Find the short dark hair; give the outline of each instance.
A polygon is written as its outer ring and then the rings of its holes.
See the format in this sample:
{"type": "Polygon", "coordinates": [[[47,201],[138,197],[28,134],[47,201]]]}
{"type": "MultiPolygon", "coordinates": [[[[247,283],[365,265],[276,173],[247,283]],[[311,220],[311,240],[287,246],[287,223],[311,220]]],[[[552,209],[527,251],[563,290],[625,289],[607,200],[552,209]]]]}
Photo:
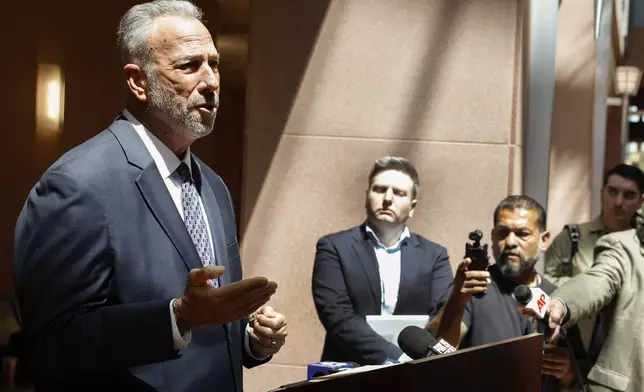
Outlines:
{"type": "Polygon", "coordinates": [[[534,199],[525,195],[510,195],[503,199],[494,211],[494,226],[496,226],[498,222],[499,216],[501,210],[507,210],[524,209],[535,212],[537,216],[537,223],[541,232],[546,231],[547,217],[546,212],[542,205],[534,199]]]}
{"type": "Polygon", "coordinates": [[[370,187],[375,176],[382,172],[390,170],[395,170],[403,173],[409,176],[413,183],[412,194],[412,198],[415,199],[418,193],[419,184],[419,180],[417,172],[415,168],[411,162],[405,158],[393,156],[383,156],[375,161],[368,177],[370,187]]]}
{"type": "Polygon", "coordinates": [[[637,166],[621,163],[606,171],[603,181],[604,188],[607,185],[609,177],[613,175],[617,175],[626,179],[634,182],[637,186],[640,194],[644,192],[644,174],[637,166]]]}

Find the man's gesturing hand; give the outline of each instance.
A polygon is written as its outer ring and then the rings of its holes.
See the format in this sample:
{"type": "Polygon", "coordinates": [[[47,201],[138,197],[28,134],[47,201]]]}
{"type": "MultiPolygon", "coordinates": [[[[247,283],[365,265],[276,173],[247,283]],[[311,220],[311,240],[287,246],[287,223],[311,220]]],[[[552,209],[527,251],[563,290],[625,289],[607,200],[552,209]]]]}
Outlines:
{"type": "Polygon", "coordinates": [[[558,338],[561,333],[561,327],[564,323],[564,316],[566,309],[564,303],[558,298],[552,298],[550,302],[548,311],[549,315],[548,325],[550,330],[550,336],[548,336],[548,341],[554,342],[558,338]]]}
{"type": "Polygon", "coordinates": [[[277,289],[277,284],[263,277],[255,277],[241,280],[219,288],[211,287],[211,281],[223,275],[225,267],[211,265],[197,269],[193,269],[189,273],[183,296],[175,300],[174,309],[179,330],[182,335],[201,326],[226,324],[247,316],[267,302],[277,289]]]}

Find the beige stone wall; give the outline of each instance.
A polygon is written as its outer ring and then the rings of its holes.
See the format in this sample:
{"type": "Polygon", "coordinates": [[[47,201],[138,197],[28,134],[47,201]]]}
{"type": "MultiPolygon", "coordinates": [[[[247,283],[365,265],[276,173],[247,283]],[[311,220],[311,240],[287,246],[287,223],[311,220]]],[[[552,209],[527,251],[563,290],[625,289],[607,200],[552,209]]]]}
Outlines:
{"type": "Polygon", "coordinates": [[[246,391],[262,391],[306,377],[305,364],[319,360],[324,333],[316,314],[309,288],[316,240],[323,235],[359,224],[364,220],[364,197],[368,172],[373,160],[386,153],[410,157],[420,172],[421,188],[419,206],[410,225],[413,230],[449,248],[453,266],[461,260],[468,232],[479,227],[489,242],[493,207],[509,192],[520,192],[521,146],[517,136],[519,108],[519,31],[520,1],[512,0],[303,1],[274,0],[253,2],[251,8],[242,212],[242,258],[246,276],[265,275],[281,285],[271,304],[289,318],[289,340],[283,351],[265,366],[246,372],[246,391]]]}
{"type": "Polygon", "coordinates": [[[551,159],[548,209],[550,213],[548,219],[548,228],[555,234],[562,230],[564,224],[588,221],[591,217],[591,192],[600,192],[591,188],[593,154],[592,145],[595,77],[597,53],[593,27],[593,3],[585,0],[565,0],[560,6],[557,38],[555,95],[553,111],[551,149],[551,159]]]}

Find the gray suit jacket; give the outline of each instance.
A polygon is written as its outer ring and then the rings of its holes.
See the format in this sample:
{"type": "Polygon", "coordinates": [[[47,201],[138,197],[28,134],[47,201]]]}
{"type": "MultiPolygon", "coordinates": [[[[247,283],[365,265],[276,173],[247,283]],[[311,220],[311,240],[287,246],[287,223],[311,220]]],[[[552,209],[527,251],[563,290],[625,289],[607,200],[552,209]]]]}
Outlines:
{"type": "Polygon", "coordinates": [[[644,304],[644,251],[635,230],[631,230],[609,234],[601,238],[597,243],[595,250],[595,261],[590,269],[574,278],[555,291],[551,296],[562,298],[566,303],[571,316],[568,324],[575,323],[582,317],[601,311],[605,321],[604,328],[606,339],[597,361],[589,373],[589,391],[594,392],[620,391],[641,392],[644,387],[644,326],[643,322],[644,304]]]}
{"type": "MultiPolygon", "coordinates": [[[[31,191],[16,225],[14,276],[30,353],[37,380],[37,390],[94,391],[242,391],[242,364],[249,367],[259,364],[245,352],[243,342],[247,320],[243,319],[230,324],[203,328],[193,331],[191,343],[184,350],[174,350],[170,319],[169,301],[183,293],[189,269],[202,267],[197,251],[151,156],[129,122],[121,117],[106,130],[67,153],[49,168],[31,191]]],[[[216,260],[227,269],[219,282],[224,285],[242,278],[234,215],[231,201],[224,183],[210,168],[193,156],[193,174],[201,195],[212,233],[216,260]]]]}

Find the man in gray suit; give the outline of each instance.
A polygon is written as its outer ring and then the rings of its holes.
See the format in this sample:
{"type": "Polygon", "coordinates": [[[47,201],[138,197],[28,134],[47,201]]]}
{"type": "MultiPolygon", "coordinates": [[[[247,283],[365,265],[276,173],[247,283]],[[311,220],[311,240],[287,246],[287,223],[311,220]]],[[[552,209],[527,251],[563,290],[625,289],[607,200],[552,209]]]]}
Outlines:
{"type": "Polygon", "coordinates": [[[620,391],[641,392],[644,387],[644,345],[642,325],[642,316],[644,309],[644,250],[642,243],[644,236],[644,220],[638,216],[637,228],[605,235],[598,241],[595,250],[595,260],[593,266],[585,272],[576,276],[552,294],[549,323],[553,333],[552,340],[559,335],[561,328],[574,324],[584,317],[601,312],[606,339],[595,364],[588,375],[588,390],[592,392],[620,391]]]}
{"type": "Polygon", "coordinates": [[[33,188],[17,221],[15,240],[14,277],[24,323],[27,347],[35,374],[37,391],[243,391],[242,366],[251,367],[264,363],[285,344],[286,318],[265,304],[276,290],[276,284],[263,277],[242,279],[235,219],[229,192],[221,179],[189,150],[193,141],[212,132],[219,101],[219,56],[209,32],[201,22],[201,11],[188,1],[162,0],[135,6],[122,17],[118,34],[128,98],[126,109],[106,130],[69,152],[52,165],[33,188]]]}

